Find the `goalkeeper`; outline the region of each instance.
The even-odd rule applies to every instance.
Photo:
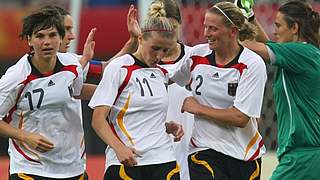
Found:
[[[320,61],[319,38],[319,26],[320,22],[319,13],[312,10],[311,6],[305,2],[301,1],[291,1],[284,4],[280,7],[275,20],[275,29],[274,34],[277,42],[271,42],[266,34],[258,22],[254,17],[252,9],[253,0],[245,0],[235,2],[252,22],[257,25],[259,29],[259,33],[256,39],[258,42],[252,41],[244,42],[245,46],[262,56],[266,63],[270,63],[278,67],[276,76],[274,80],[273,92],[275,99],[278,124],[278,147],[277,154],[279,163],[272,175],[271,180],[312,179],[319,179],[320,173],[318,166],[320,162],[320,99]]]

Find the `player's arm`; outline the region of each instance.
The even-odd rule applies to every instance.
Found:
[[[6,137],[21,141],[26,143],[32,148],[38,151],[43,152],[49,151],[53,149],[54,145],[49,140],[37,133],[33,133],[27,132],[22,129],[17,128],[6,122],[10,122],[9,117],[9,113],[11,109],[15,106],[18,99],[18,96],[22,90],[24,86],[16,82],[20,82],[19,76],[16,76],[16,68],[10,68],[6,73],[0,80],[0,136]]]
[[[184,134],[183,128],[182,125],[177,123],[173,121],[170,121],[165,123],[166,131],[168,134],[172,134],[174,136],[174,140],[175,142],[180,141]]]
[[[218,123],[222,123],[224,124],[242,128],[244,128],[247,124],[250,118],[245,114],[241,112],[241,111],[234,107],[225,109],[218,109],[206,106],[201,104],[193,97],[187,97],[184,101],[181,109],[181,113],[185,111],[195,115],[195,116],[199,116],[202,118],[214,121]]]
[[[116,55],[112,57],[109,61],[117,57],[124,55],[124,54],[133,53],[137,50],[138,46],[138,38],[141,33],[140,27],[137,18],[137,9],[133,6],[135,5],[130,5],[130,7],[127,16],[127,25],[128,31],[130,36],[128,41],[127,41],[123,47]]]
[[[74,96],[74,98],[84,100],[90,100],[94,93],[96,89],[97,85],[86,83],[84,83],[82,87],[81,92],[79,96]]]
[[[128,147],[121,142],[116,136],[111,129],[109,124],[107,122],[107,115],[108,115],[110,111],[110,107],[108,106],[98,106],[94,108],[94,110],[92,118],[92,126],[95,131],[100,138],[108,145],[113,149],[114,149],[117,155],[118,160],[122,163],[127,166],[133,166],[137,164],[137,162],[135,159],[136,153],[135,149],[131,148]]]
[[[84,45],[83,53],[80,59],[80,61],[79,61],[83,68],[85,68],[88,62],[92,59],[94,55],[94,51],[95,45],[94,37],[96,30],[96,28],[92,28],[87,37],[86,41]]]
[[[263,60],[267,63],[271,62],[270,61],[270,56],[269,51],[266,45],[266,44],[260,42],[245,40],[247,41],[243,41],[242,44],[249,49],[253,51],[263,58]]]
[[[235,0],[234,3],[235,4],[240,8],[243,14],[248,20],[250,23],[254,24],[257,28],[257,34],[255,40],[256,41],[251,41],[247,40],[241,43],[243,44],[243,45],[252,50],[261,56],[264,60],[264,61],[268,63],[270,59],[267,47],[266,47],[265,43],[270,39],[258,20],[255,17],[253,9],[254,1],[252,0]]]
[[[52,150],[54,147],[53,143],[52,143],[46,138],[37,133],[33,133],[24,131],[24,130],[13,127],[9,124],[5,122],[2,120],[0,120],[0,134],[1,136],[10,138],[24,142],[28,144],[31,148],[36,150],[40,152],[46,152]]]
[[[131,5],[128,12],[127,17],[127,25],[128,31],[130,36],[129,39],[118,53],[112,57],[107,61],[97,61],[91,60],[88,68],[89,68],[88,72],[87,77],[92,77],[96,79],[101,79],[102,74],[107,65],[114,59],[128,53],[133,53],[137,50],[138,44],[138,37],[141,33],[140,27],[137,18],[137,9],[132,5]]]

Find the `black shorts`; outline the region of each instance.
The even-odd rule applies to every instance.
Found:
[[[85,173],[78,176],[73,177],[69,178],[64,178],[60,179],[44,177],[40,176],[33,175],[22,173],[14,174],[10,175],[10,176],[9,180],[88,180],[88,177],[86,171]]]
[[[191,180],[250,180],[259,180],[261,173],[261,158],[253,161],[245,161],[239,160],[216,151],[211,149],[200,151],[189,155],[188,160],[189,172]]]
[[[165,179],[172,180],[180,180],[179,169],[176,162],[174,161],[172,162],[171,162],[160,164],[147,165],[139,166],[129,167],[122,165],[115,165],[109,166],[105,173],[104,178],[104,180],[121,180],[125,179],[140,180],[167,180]]]

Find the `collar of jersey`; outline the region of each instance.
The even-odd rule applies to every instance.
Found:
[[[42,74],[32,63],[32,55],[29,54],[27,58],[28,58],[29,63],[31,66],[31,74],[32,74],[38,77],[46,77],[46,75]],[[58,57],[56,57],[57,61],[56,59],[56,63],[52,74],[54,74],[60,71],[60,70],[63,66],[59,60]]]

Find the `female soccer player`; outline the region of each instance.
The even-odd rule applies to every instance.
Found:
[[[277,154],[279,162],[271,178],[272,180],[307,179],[318,179],[320,176],[318,165],[320,161],[319,151],[320,141],[320,98],[319,94],[320,90],[320,65],[319,34],[320,20],[319,13],[313,10],[310,5],[302,1],[291,1],[284,4],[280,7],[275,20],[275,29],[274,34],[278,42],[267,41],[269,40],[261,26],[259,26],[261,32],[258,37],[259,42],[245,42],[246,46],[261,55],[265,61],[277,67],[277,72],[274,81],[273,91],[275,99],[278,127],[278,147]],[[255,24],[259,25],[257,20]]]
[[[74,118],[74,111],[70,105],[72,97],[85,98],[91,97],[87,87],[82,84],[82,69],[78,59],[74,55],[57,53],[65,33],[63,21],[60,15],[56,10],[39,9],[23,19],[23,29],[21,35],[22,38],[26,38],[30,47],[30,52],[24,56],[13,66],[8,69],[6,73],[0,80],[0,134],[10,138],[9,146],[10,164],[10,179],[42,179],[59,178],[78,179],[82,177],[84,172],[84,167],[82,157],[81,145],[83,136],[82,125],[78,118]],[[85,46],[83,58],[87,61],[93,57],[92,42],[94,32],[91,32]]]
[[[181,61],[177,65],[177,71],[173,73],[172,80],[183,86],[189,83],[191,77],[191,87],[193,96],[185,99],[181,111],[185,111],[194,114],[195,121],[191,141],[192,146],[188,161],[191,180],[228,179],[260,179],[261,157],[265,150],[261,135],[258,131],[257,120],[260,116],[266,78],[266,68],[261,57],[255,53],[239,44],[240,39],[254,38],[254,30],[250,24],[245,22],[245,18],[239,9],[233,3],[227,2],[220,2],[206,10],[204,22],[204,35],[208,40],[208,44],[201,44],[192,48],[189,56]]]
[[[138,49],[135,53],[122,56],[113,60],[106,68],[102,79],[94,95],[89,104],[94,109],[92,125],[96,132],[105,143],[109,145],[106,150],[106,169],[104,179],[133,179],[148,180],[179,179],[179,169],[177,166],[169,133],[173,134],[177,139],[181,138],[183,134],[182,127],[166,124],[166,117],[168,102],[167,86],[168,84],[168,76],[167,71],[157,65],[167,53],[169,49],[176,45],[175,36],[173,27],[167,18],[159,17],[147,19],[141,29],[142,34],[138,38],[139,44]]]

